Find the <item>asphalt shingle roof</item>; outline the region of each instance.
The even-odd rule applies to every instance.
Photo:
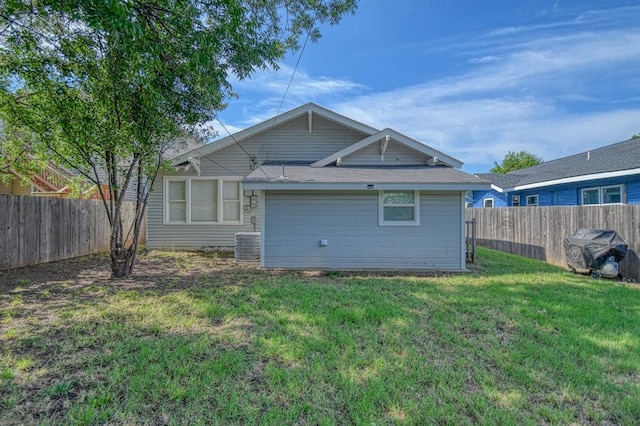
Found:
[[[283,173],[283,165],[261,165],[245,178],[243,182],[283,182],[282,175],[286,176],[286,182],[297,183],[431,183],[441,184],[450,183],[471,183],[475,184],[487,182],[479,178],[451,167],[399,166],[376,167],[372,166],[341,166],[311,167],[307,165],[285,164]]]
[[[502,188],[509,188],[514,186],[522,179],[528,175],[520,174],[507,174],[487,173],[475,174],[477,176],[490,182]]]
[[[640,168],[640,138],[634,138],[577,154],[553,160],[538,165],[501,175],[489,173],[476,175],[503,188],[512,188],[516,186],[539,183],[553,180],[586,175],[619,171]]]

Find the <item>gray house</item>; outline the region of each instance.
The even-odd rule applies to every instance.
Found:
[[[307,104],[216,142],[174,158],[175,173],[165,175],[148,202],[148,248],[234,248],[240,235],[259,236],[261,266],[271,268],[349,269],[402,269],[456,271],[465,270],[464,199],[465,191],[490,189],[490,183],[459,170],[462,162],[391,129],[378,130],[313,104]]]

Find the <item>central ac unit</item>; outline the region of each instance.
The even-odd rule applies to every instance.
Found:
[[[235,234],[236,243],[235,246],[235,262],[260,262],[260,232],[241,232]]]

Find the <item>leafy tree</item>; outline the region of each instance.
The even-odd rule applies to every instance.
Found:
[[[113,277],[130,276],[135,262],[141,222],[144,216],[148,195],[163,165],[163,153],[187,133],[197,134],[198,125],[210,120],[234,94],[230,82],[231,75],[243,80],[259,69],[274,68],[287,51],[298,48],[302,37],[319,40],[319,23],[337,24],[343,15],[355,12],[356,0],[103,0],[0,0],[0,120],[32,136],[32,145],[46,148],[47,155],[101,187],[105,182],[110,190],[101,197],[111,225],[110,257]],[[132,182],[137,189],[136,217],[131,227],[126,227],[120,215],[126,189]]]
[[[494,162],[494,167],[489,172],[503,174],[513,171],[529,167],[543,163],[543,159],[535,155],[525,151],[515,152],[509,151],[505,156],[501,164]]]
[[[47,165],[47,161],[40,158],[47,158],[37,153],[32,143],[32,138],[29,133],[15,128],[1,119],[2,115],[0,113],[0,182],[7,184],[16,178],[20,177],[25,185],[29,184],[32,176],[41,172]]]

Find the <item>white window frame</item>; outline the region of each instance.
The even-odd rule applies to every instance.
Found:
[[[623,204],[624,196],[624,186],[623,184],[620,184],[616,185],[609,185],[600,187],[600,203],[603,205],[618,205]],[[620,202],[618,203],[605,203],[604,200],[604,190],[610,188],[619,188],[620,192]]]
[[[384,204],[384,190],[378,191],[379,219],[379,226],[420,226],[420,192],[416,190],[414,192],[414,204]],[[414,207],[414,220],[410,221],[400,221],[384,220],[384,207]],[[399,190],[387,190],[390,192]]]
[[[243,225],[243,193],[241,181],[244,177],[238,176],[165,176],[163,184],[164,201],[163,204],[163,224],[168,225]],[[202,181],[204,180],[213,181],[217,181],[217,196],[216,205],[217,221],[191,221],[191,181]],[[185,182],[185,190],[186,216],[185,221],[169,221],[169,192],[168,187],[170,181],[176,181]],[[237,202],[234,200],[224,200],[223,183],[228,181],[241,182],[238,186],[239,221],[224,221],[224,202]]]
[[[624,184],[618,184],[616,185],[609,185],[598,187],[582,188],[580,194],[580,205],[590,206],[613,205],[619,205],[624,204]],[[605,190],[610,188],[619,188],[620,192],[620,203],[605,203],[603,195]],[[597,189],[598,197],[598,203],[594,204],[584,204],[584,191],[593,191]]]
[[[484,198],[483,201],[483,208],[491,208],[495,207],[495,202],[494,198],[490,197],[491,198]],[[489,201],[491,202],[491,206],[487,206],[487,202]]]
[[[537,194],[529,194],[531,195],[526,195],[526,206],[539,206],[539,195]],[[535,198],[535,203],[530,202],[531,198],[532,199]]]

